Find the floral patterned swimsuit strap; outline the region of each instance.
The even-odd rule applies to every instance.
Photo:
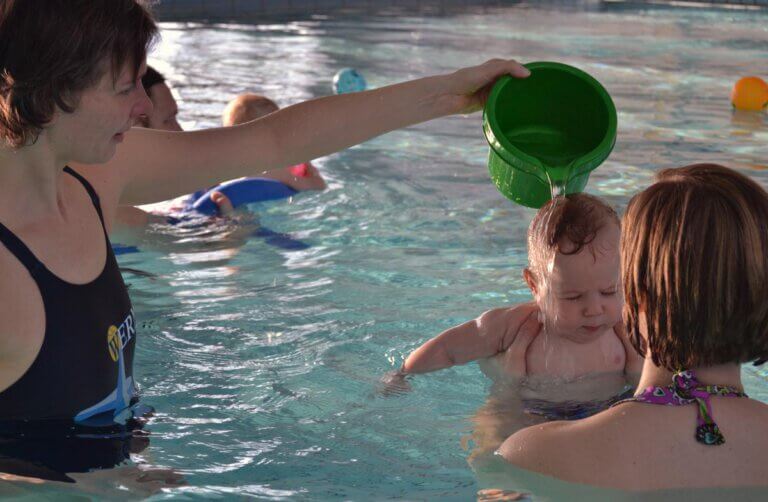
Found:
[[[696,404],[698,409],[697,424],[695,439],[699,442],[706,445],[722,445],[725,440],[717,425],[712,418],[712,413],[710,401],[710,396],[731,397],[748,397],[745,393],[731,387],[716,385],[702,385],[697,379],[693,371],[681,371],[673,375],[672,385],[663,387],[652,386],[648,387],[639,395],[617,402],[613,406],[627,402],[640,402],[644,403],[677,406]]]

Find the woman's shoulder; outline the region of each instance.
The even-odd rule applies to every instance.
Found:
[[[509,462],[521,468],[573,482],[625,489],[639,490],[688,486],[765,486],[763,467],[768,460],[768,405],[752,400],[731,400],[713,404],[714,417],[726,439],[725,447],[704,446],[695,441],[696,411],[695,406],[651,406],[641,403],[626,402],[586,419],[567,422],[552,422],[523,429],[507,439],[499,449],[499,453]],[[724,464],[732,467],[732,471],[721,469]],[[680,465],[679,458],[687,458],[686,463]]]
[[[633,443],[638,440],[633,432],[642,420],[642,408],[639,413],[633,413],[634,404],[626,403],[609,409],[585,419],[570,421],[555,421],[522,429],[508,438],[499,449],[498,453],[511,463],[521,468],[559,478],[567,481],[593,484],[601,484],[598,479],[593,479],[596,473],[595,465],[600,465],[602,474],[611,470],[609,466],[626,461],[625,457],[635,450]]]

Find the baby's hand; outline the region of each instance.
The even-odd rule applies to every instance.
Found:
[[[497,489],[482,489],[477,492],[477,502],[495,502],[518,501],[527,499],[530,495],[526,493],[511,490]]]
[[[386,397],[405,394],[411,390],[410,384],[406,379],[407,374],[403,373],[401,370],[397,370],[386,373],[379,381],[379,385],[377,389],[378,394]]]
[[[228,197],[223,193],[219,191],[213,191],[210,196],[211,200],[217,205],[219,212],[220,216],[230,216],[234,211],[233,205]]]

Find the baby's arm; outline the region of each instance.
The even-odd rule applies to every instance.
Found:
[[[629,338],[626,333],[622,322],[618,322],[614,327],[614,331],[624,347],[625,351],[625,365],[624,372],[629,382],[635,386],[639,383],[640,376],[644,362],[643,358],[639,355],[630,342]]]
[[[445,368],[492,356],[504,351],[511,346],[515,339],[522,330],[538,331],[538,308],[535,303],[530,302],[509,308],[501,308],[487,311],[476,319],[447,330],[427,342],[410,354],[400,370],[404,373],[423,373]]]

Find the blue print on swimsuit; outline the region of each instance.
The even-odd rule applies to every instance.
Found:
[[[117,363],[117,382],[116,387],[111,393],[98,403],[78,413],[74,419],[77,423],[87,425],[100,425],[120,419],[123,412],[128,409],[138,395],[132,376],[126,377],[124,354],[124,348],[135,335],[135,318],[132,310],[119,327],[110,326],[107,332],[106,347],[112,360]]]

